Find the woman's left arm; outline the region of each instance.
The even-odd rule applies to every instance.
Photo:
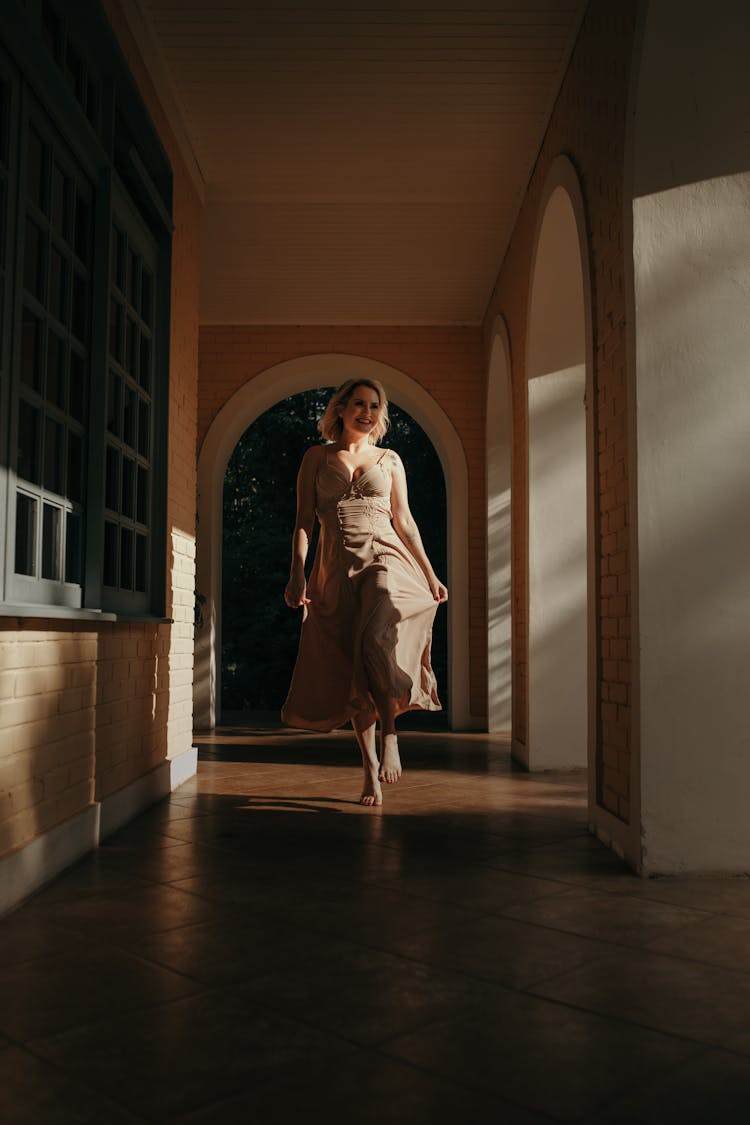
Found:
[[[392,450],[385,455],[388,457],[392,483],[391,490],[391,500],[392,522],[394,529],[401,540],[423,570],[433,596],[437,602],[445,602],[448,598],[448,588],[438,579],[425,551],[417,525],[409,508],[407,483],[403,464],[399,456]]]

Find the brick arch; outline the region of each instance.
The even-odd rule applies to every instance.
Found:
[[[244,432],[255,419],[283,398],[317,386],[340,382],[352,377],[375,377],[383,382],[395,402],[413,416],[431,440],[441,462],[446,482],[448,533],[448,582],[452,593],[448,605],[449,720],[455,730],[472,726],[469,699],[469,595],[468,472],[463,447],[451,420],[427,391],[408,375],[394,367],[366,357],[333,353],[297,357],[270,367],[243,384],[222,407],[205,435],[198,461],[197,592],[206,599],[203,608],[204,624],[196,640],[194,704],[196,728],[209,729],[215,725],[220,695],[222,486],[230,455]]]

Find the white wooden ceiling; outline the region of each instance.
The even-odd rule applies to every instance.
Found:
[[[479,322],[483,316],[586,5],[585,0],[392,0],[383,6],[368,0],[124,0],[125,11],[199,178],[204,195],[201,314],[204,323],[450,324]]]

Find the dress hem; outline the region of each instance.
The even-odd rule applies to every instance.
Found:
[[[284,724],[294,729],[308,730],[312,732],[329,733],[346,725],[360,711],[352,709],[341,717],[318,720],[305,719],[281,709],[281,719]],[[443,710],[442,704],[431,701],[427,704],[417,703],[412,703],[397,710],[396,718],[408,712],[414,711],[439,712]],[[373,711],[376,721],[379,717],[377,712]]]

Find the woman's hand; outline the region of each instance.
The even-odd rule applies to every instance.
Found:
[[[292,576],[289,580],[285,589],[284,596],[285,603],[292,609],[303,608],[310,604],[310,600],[306,595],[306,583],[305,579]]]
[[[438,603],[442,603],[448,601],[448,588],[434,576],[428,580],[431,592],[434,598]]]

